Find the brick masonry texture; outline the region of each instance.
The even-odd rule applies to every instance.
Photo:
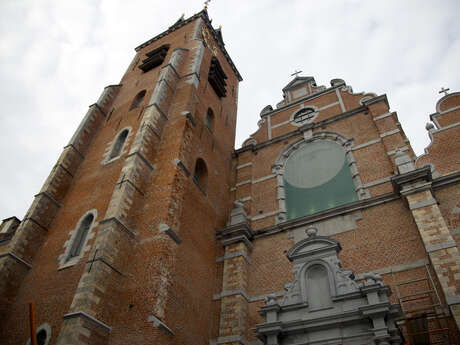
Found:
[[[398,282],[433,277],[443,308],[451,312],[458,325],[460,318],[460,203],[459,115],[460,97],[455,93],[442,99],[432,119],[436,119],[437,127],[428,131],[432,141],[425,154],[417,159],[385,95],[353,92],[350,86],[343,84],[326,87],[302,84],[286,91],[286,96],[273,111],[263,114],[258,129],[251,137],[253,144],[234,150],[239,76],[219,44],[218,31],[211,28],[205,11],[188,20],[179,21],[165,34],[139,47],[120,84],[106,87],[96,103],[91,106],[16,230],[0,238],[0,338],[10,345],[25,344],[28,338],[27,302],[35,301],[38,326],[47,322],[51,328],[50,344],[113,345],[135,344],[184,345],[260,343],[252,329],[262,321],[259,311],[268,293],[283,296],[285,285],[293,280],[292,264],[285,255],[297,242],[306,237],[305,230],[311,226],[340,242],[343,268],[353,270],[359,281],[368,272],[378,272],[393,291],[391,302],[399,303],[398,294],[413,294],[427,289],[427,280],[397,289]],[[280,220],[284,199],[274,164],[290,145],[303,139],[322,137],[331,140],[339,136],[349,151],[349,164],[357,191],[365,190],[356,202],[288,221]],[[86,247],[79,259],[65,266],[60,263],[79,220],[90,210],[98,211]],[[395,177],[402,178],[396,159],[398,149],[409,157],[417,173],[430,164],[432,177],[428,182],[415,177],[396,184]],[[213,57],[217,59],[226,75],[226,97],[219,98],[207,78]],[[229,242],[218,236],[226,229],[230,229],[235,201],[242,203],[248,221],[238,224],[248,231],[231,234]],[[138,66],[147,53],[166,44],[170,46],[162,65],[144,73]],[[318,112],[312,123],[292,124],[293,114],[304,107],[314,107]],[[129,133],[118,157],[108,158],[117,135],[126,128]],[[206,183],[193,180],[198,158],[206,163]],[[141,90],[147,91],[140,106],[131,109],[132,102]],[[416,308],[437,301],[432,297],[404,306]],[[208,108],[214,115],[212,127],[205,124]],[[7,228],[7,219],[0,229]]]

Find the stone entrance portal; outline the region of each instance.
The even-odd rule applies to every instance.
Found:
[[[288,259],[293,262],[294,281],[285,285],[286,292],[281,300],[277,300],[274,295],[269,295],[259,313],[264,317],[264,323],[257,325],[255,330],[257,335],[265,344],[272,345],[326,345],[376,345],[402,344],[394,319],[401,315],[400,305],[390,303],[389,298],[391,291],[389,287],[383,285],[380,276],[373,274],[367,275],[363,284],[357,284],[351,271],[341,269],[341,263],[338,257],[341,247],[338,241],[324,236],[317,236],[317,230],[312,228],[307,230],[308,238],[299,242],[291,248],[287,254]]]

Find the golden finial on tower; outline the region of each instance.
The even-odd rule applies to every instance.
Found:
[[[208,9],[208,5],[211,0],[206,0],[204,3],[204,9],[207,10]]]
[[[222,29],[222,25],[219,25],[218,29],[221,30]]]

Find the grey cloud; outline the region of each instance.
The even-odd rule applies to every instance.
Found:
[[[267,104],[276,104],[281,98],[281,88],[290,81],[293,69],[302,69],[304,75],[313,75],[319,84],[328,85],[330,79],[337,77],[345,79],[356,91],[387,93],[392,110],[396,111],[418,155],[428,143],[428,137],[424,128],[439,96],[437,91],[442,86],[460,90],[460,77],[457,71],[460,58],[460,24],[456,17],[460,7],[458,1],[386,1],[382,2],[368,1],[238,1],[211,1],[209,12],[215,26],[223,25],[223,33],[227,48],[244,79],[240,86],[237,137],[237,147],[256,129],[260,110]],[[17,0],[0,2],[0,97],[3,107],[0,117],[0,152],[2,156],[0,216],[22,216],[86,111],[88,105],[97,99],[104,86],[118,82],[134,56],[134,47],[166,29],[184,12],[187,17],[201,10],[202,3],[190,5],[190,1],[132,1],[110,0],[73,2],[54,0],[31,1]]]

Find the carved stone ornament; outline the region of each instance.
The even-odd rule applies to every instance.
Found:
[[[259,312],[264,318],[264,322],[256,326],[255,331],[257,336],[264,344],[275,345],[313,344],[317,345],[336,344],[363,345],[402,344],[394,319],[402,314],[400,306],[391,304],[388,297],[392,293],[389,287],[383,285],[381,276],[374,274],[366,274],[364,284],[358,284],[350,270],[342,270],[338,254],[341,249],[339,242],[326,236],[318,236],[315,227],[306,230],[308,237],[294,245],[286,255],[293,264],[294,281],[285,284],[285,295],[278,301],[273,294],[268,295],[263,306]]]

